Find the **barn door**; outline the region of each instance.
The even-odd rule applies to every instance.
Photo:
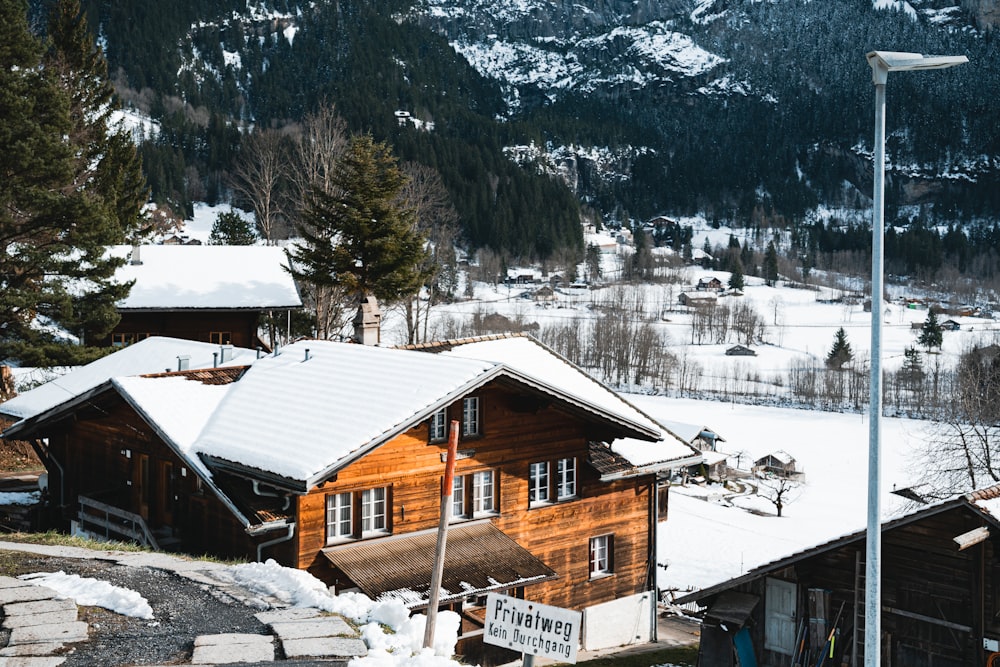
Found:
[[[797,587],[795,583],[769,578],[766,581],[765,614],[765,649],[790,656],[793,652],[796,632],[797,592]]]

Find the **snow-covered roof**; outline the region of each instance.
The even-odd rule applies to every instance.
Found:
[[[159,245],[138,246],[139,264],[133,264],[135,248],[131,246],[113,246],[110,251],[115,256],[129,258],[128,262],[117,271],[114,277],[117,282],[135,281],[129,295],[116,305],[121,310],[162,309],[251,309],[300,307],[302,303],[287,267],[288,261],[284,249],[272,246]]]
[[[261,359],[229,390],[193,447],[202,454],[311,484],[452,401],[467,388],[476,386],[500,369],[498,363],[444,358],[401,350],[314,340],[301,342],[282,348],[278,354]]]
[[[666,468],[693,465],[702,461],[703,455],[684,442],[668,433],[664,432],[664,438],[656,442],[650,442],[632,438],[624,438],[616,439],[610,446],[612,451],[625,458],[638,468],[646,468],[659,467]]]
[[[209,368],[221,358],[219,345],[201,342],[164,337],[151,337],[82,366],[78,367],[59,377],[0,404],[0,413],[18,419],[27,419],[38,415],[99,386],[113,377],[128,376],[178,370],[178,356],[189,356],[189,369]],[[233,358],[223,365],[241,365],[251,363],[257,356],[256,351],[243,348],[232,348]]]
[[[705,433],[709,433],[713,435],[717,441],[726,441],[720,436],[707,426],[666,420],[661,420],[659,422],[665,429],[685,442],[691,444]]]

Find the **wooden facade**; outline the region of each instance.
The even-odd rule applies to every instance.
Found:
[[[475,393],[481,405],[481,435],[460,440],[456,476],[493,471],[498,507],[487,515],[495,526],[558,573],[558,580],[531,586],[531,599],[550,605],[581,608],[650,590],[651,512],[654,474],[604,483],[588,462],[588,441],[605,434],[593,431],[593,426],[552,405],[525,413],[525,396],[495,383]],[[345,574],[335,570],[321,552],[328,544],[326,521],[326,499],[329,495],[386,487],[391,508],[387,533],[397,535],[435,528],[439,522],[446,442],[431,443],[426,421],[340,471],[334,480],[319,486],[297,499],[297,565],[339,589],[353,586]],[[548,461],[551,476],[559,459],[575,460],[577,475],[575,495],[570,499],[529,506],[529,465]],[[612,574],[591,577],[589,538],[612,535]],[[449,407],[449,418],[461,418],[462,400]]]
[[[985,664],[996,649],[984,649],[984,640],[995,647],[1000,637],[1000,554],[994,540],[1000,533],[996,519],[980,509],[968,497],[917,512],[907,518],[883,525],[880,664],[901,667],[955,667]],[[714,656],[699,663],[704,667],[732,665],[732,649],[722,650],[742,624],[747,628],[760,666],[786,666],[793,657],[802,660],[802,645],[811,654],[814,665],[821,650],[829,652],[828,633],[834,632],[832,664],[855,666],[864,663],[865,533],[861,532],[762,567],[732,581],[677,599],[681,603],[697,600],[707,608],[702,639],[702,655]],[[729,591],[749,595],[756,604],[742,623],[725,622],[712,611],[715,604],[725,608]],[[985,526],[989,537],[962,550],[954,538]],[[820,592],[826,597],[823,610],[810,605],[810,598]]]
[[[186,310],[164,310],[120,311],[121,319],[112,332],[93,344],[103,347],[113,346],[118,347],[129,345],[152,336],[163,336],[252,349],[261,346],[268,349],[258,337],[258,327],[261,311],[257,309],[239,310],[190,309]]]

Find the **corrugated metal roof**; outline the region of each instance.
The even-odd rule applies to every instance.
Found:
[[[440,599],[441,603],[477,594],[546,581],[558,577],[555,572],[488,521],[455,525],[449,529]],[[374,599],[398,599],[411,608],[426,605],[429,596],[430,580],[435,556],[437,529],[359,542],[323,549],[324,555],[365,593]]]

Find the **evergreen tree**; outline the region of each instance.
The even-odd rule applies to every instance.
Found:
[[[336,165],[333,177],[334,187],[330,193],[314,190],[304,212],[300,231],[305,243],[291,251],[296,278],[316,287],[335,287],[356,300],[372,294],[385,304],[416,293],[427,276],[420,267],[426,258],[425,239],[414,230],[414,211],[400,204],[400,194],[406,179],[386,145],[374,141],[369,134],[355,137]]]
[[[935,311],[931,309],[921,329],[917,342],[929,352],[933,348],[941,348],[943,341],[943,329],[937,318]]]
[[[600,250],[596,244],[591,243],[587,245],[585,262],[587,270],[588,281],[593,282],[599,279],[602,275],[601,260],[601,255]]]
[[[826,366],[831,369],[836,370],[842,370],[843,366],[852,360],[853,355],[849,341],[847,339],[845,330],[841,326],[836,333],[833,345],[826,358]]]
[[[81,350],[58,345],[53,329],[32,326],[37,317],[88,340],[104,336],[119,320],[113,304],[126,295],[130,286],[113,283],[111,277],[124,260],[109,257],[105,246],[123,243],[139,226],[145,190],[135,147],[124,133],[109,129],[108,116],[115,107],[107,81],[105,61],[88,33],[77,0],[61,0],[55,7],[47,28],[52,39],[46,43],[29,32],[25,3],[15,0],[0,0],[0,174],[0,326],[0,359],[13,356],[25,363],[51,363],[79,360]]]
[[[210,236],[208,241],[210,245],[252,245],[256,243],[258,237],[253,224],[235,211],[226,211],[218,214],[212,228]]]
[[[777,252],[773,241],[770,241],[765,252],[763,263],[763,276],[768,286],[774,286],[779,277],[778,270],[778,263]]]
[[[741,260],[740,260],[739,255],[734,255],[732,260],[731,273],[728,283],[729,287],[734,290],[743,290],[745,285],[744,277]]]
[[[924,377],[924,373],[920,353],[918,350],[912,347],[907,347],[904,351],[904,364],[900,371],[900,377],[907,385],[916,386],[920,384]]]
[[[704,243],[702,248],[704,255],[701,261],[702,267],[706,269],[711,265],[712,259],[712,247],[708,237],[706,236]]]

